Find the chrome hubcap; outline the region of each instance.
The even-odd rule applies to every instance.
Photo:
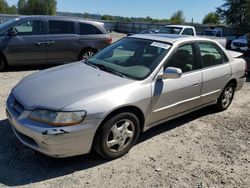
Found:
[[[93,56],[95,54],[93,52],[89,51],[87,53],[86,51],[83,55],[82,60],[86,60]]]
[[[123,119],[125,120],[121,120],[114,124],[110,130],[110,131],[106,140],[106,144],[108,149],[112,152],[118,152],[124,150],[131,142],[134,136],[135,127],[133,122],[127,119]]]
[[[233,95],[233,88],[231,87],[229,87],[224,91],[222,99],[222,104],[225,109],[230,103],[232,99]]]

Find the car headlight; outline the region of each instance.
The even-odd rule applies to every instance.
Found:
[[[65,112],[59,112],[47,110],[40,109],[36,109],[38,110],[35,110],[29,114],[29,118],[34,121],[40,122],[46,124],[54,126],[70,126],[75,125],[81,123],[84,119],[86,115],[86,111]]]

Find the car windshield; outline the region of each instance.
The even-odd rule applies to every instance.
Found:
[[[12,19],[2,23],[1,25],[0,23],[0,30],[4,29],[6,26],[10,25],[18,20],[17,19],[17,18],[13,19]]]
[[[169,50],[171,46],[170,44],[166,43],[149,40],[132,38],[125,38],[115,43],[101,51],[91,58],[86,62],[89,65],[94,66],[102,70],[115,74],[119,76],[131,78],[131,79],[142,80],[149,76],[149,75],[156,67],[161,61]]]
[[[177,27],[166,27],[162,28],[159,32],[159,33],[168,34],[180,34],[180,33],[182,29],[183,28]]]

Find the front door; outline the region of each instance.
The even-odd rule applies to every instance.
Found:
[[[7,36],[7,33],[5,37],[5,38],[1,43],[1,48],[3,49],[3,53],[5,54],[9,64],[41,64],[46,63],[47,59],[46,54],[44,42],[45,41],[44,28],[44,24],[42,21],[38,20],[33,20],[35,21],[26,21],[10,29],[14,29],[18,32],[16,36]]]
[[[152,110],[152,114],[150,122],[153,123],[169,118],[183,112],[189,111],[190,110],[201,105],[200,98],[200,93],[202,85],[202,76],[198,59],[197,58],[197,52],[194,44],[186,44],[179,47],[177,50],[168,61],[165,66],[164,69],[168,67],[174,67],[182,69],[183,74],[181,78],[173,79],[159,79],[153,84]]]

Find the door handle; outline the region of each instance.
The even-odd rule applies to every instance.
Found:
[[[44,43],[48,46],[49,46],[55,43],[55,41],[47,41]]]
[[[226,74],[225,77],[227,78],[229,75],[230,74]]]
[[[192,86],[195,87],[196,87],[200,84],[198,83],[197,83]]]
[[[43,41],[39,41],[35,43],[37,44],[35,45],[40,46],[44,44],[44,42]]]

